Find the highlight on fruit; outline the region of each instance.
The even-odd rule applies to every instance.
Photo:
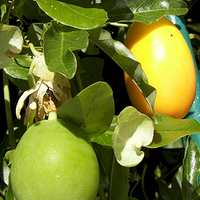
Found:
[[[178,29],[170,20],[163,16],[161,19],[148,25],[138,22],[134,22],[129,29],[125,41],[126,46],[133,54],[137,60],[137,61],[141,63],[142,68],[146,75],[148,80],[148,83],[156,89],[157,95],[155,99],[154,108],[155,112],[164,114],[171,117],[178,118],[182,118],[188,114],[194,100],[196,89],[196,79],[194,63],[190,50],[184,38]],[[132,80],[130,76],[125,73],[124,74],[127,91],[132,105],[141,112],[149,116],[153,116],[153,112],[136,84]]]

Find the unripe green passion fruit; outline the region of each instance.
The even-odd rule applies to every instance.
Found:
[[[79,128],[61,119],[54,120],[45,120],[32,125],[25,133],[21,139],[15,151],[11,168],[11,182],[14,195],[17,200],[94,200],[97,194],[99,183],[99,167],[96,155],[89,140]]]

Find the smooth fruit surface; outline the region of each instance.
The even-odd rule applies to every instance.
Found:
[[[11,169],[11,182],[14,195],[17,200],[94,200],[96,196],[99,184],[99,167],[96,155],[91,145],[91,144],[82,131],[73,125],[59,119],[60,120],[45,120],[32,125],[25,133],[21,139],[15,151]]]
[[[191,107],[195,96],[196,88],[196,80],[195,69],[191,53],[185,40],[181,33],[173,23],[165,17],[163,17],[158,21],[147,25],[142,23],[136,22],[132,24],[128,31],[125,44],[130,50],[141,65],[148,79],[149,84],[155,88],[157,92],[154,107],[155,112],[161,113],[176,118],[182,118],[187,114]],[[140,91],[128,75],[125,72],[125,81],[129,97],[134,107],[135,107],[140,111],[152,117],[153,114]]]

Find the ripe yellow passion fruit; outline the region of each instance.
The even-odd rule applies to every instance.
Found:
[[[11,168],[11,182],[14,195],[17,200],[94,200],[97,194],[99,183],[99,167],[95,152],[94,151],[89,140],[79,128],[60,119],[54,120],[45,120],[32,125],[25,133],[21,139],[15,151]]]
[[[196,79],[194,63],[190,50],[183,36],[176,26],[169,20],[165,17],[162,17],[161,19],[148,25],[142,23],[136,22],[132,24],[127,33],[127,36],[125,40],[125,44],[127,47],[133,54],[142,67],[147,77],[149,84],[153,86],[157,91],[157,95],[155,99],[154,108],[155,112],[164,114],[176,118],[183,118],[189,111],[192,105],[195,96],[196,88]],[[127,74],[125,72],[125,81],[127,90],[131,103],[135,108],[149,116],[153,116],[153,113],[139,89]]]

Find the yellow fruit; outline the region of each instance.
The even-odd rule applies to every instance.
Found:
[[[73,125],[68,123],[64,120],[58,119],[60,120],[46,120],[36,123],[28,129],[21,139],[14,153],[11,169],[11,178],[12,188],[14,195],[17,200],[94,200],[96,197],[99,185],[99,181],[100,175],[98,162],[94,151],[89,140],[79,128]]]
[[[181,33],[173,23],[165,17],[163,17],[158,21],[148,25],[137,22],[133,23],[128,31],[125,44],[130,50],[141,65],[148,79],[149,84],[155,88],[157,92],[154,107],[155,112],[161,113],[176,118],[182,118],[187,114],[190,109],[194,99],[196,90],[196,80],[195,69],[191,53],[185,40]],[[141,93],[129,76],[125,72],[125,81],[129,97],[134,107],[135,107],[140,111],[150,116],[154,115],[153,114],[149,106]]]

